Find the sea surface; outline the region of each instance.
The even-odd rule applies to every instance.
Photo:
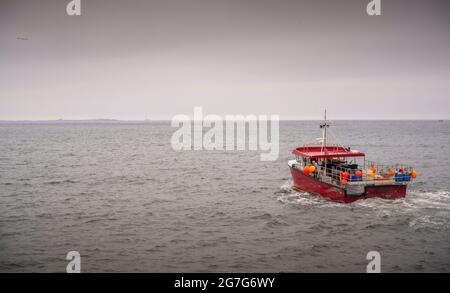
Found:
[[[381,272],[450,272],[450,121],[336,121],[331,128],[342,143],[366,152],[369,159],[384,162],[408,162],[414,165],[419,175],[408,191],[406,199],[398,200],[369,199],[349,204],[335,203],[307,193],[294,191],[287,164],[293,148],[321,136],[317,121],[285,121],[280,123],[280,156],[276,162],[261,162],[259,151],[173,151],[170,142],[174,130],[168,122],[124,123],[0,123],[0,272],[66,272],[66,254],[74,250],[81,253],[81,272],[366,272],[366,253],[374,250],[381,253]]]

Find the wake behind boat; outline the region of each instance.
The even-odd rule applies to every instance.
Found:
[[[300,190],[323,196],[332,200],[347,203],[353,202],[359,199],[378,197],[388,199],[404,198],[406,195],[407,185],[418,175],[412,166],[397,164],[381,164],[365,160],[365,153],[337,144],[327,144],[327,131],[330,126],[327,122],[325,113],[325,120],[320,126],[323,132],[320,144],[304,145],[293,150],[296,159],[288,161],[295,188]]]

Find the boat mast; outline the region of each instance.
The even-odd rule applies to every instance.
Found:
[[[321,152],[323,152],[325,150],[326,153],[327,135],[327,129],[330,125],[327,122],[327,117],[326,115],[327,113],[325,108],[324,118],[324,122],[320,124],[320,128],[323,129],[322,141]]]

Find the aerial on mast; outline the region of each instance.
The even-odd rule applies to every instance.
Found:
[[[331,125],[327,123],[327,117],[326,115],[327,113],[325,108],[324,117],[324,122],[320,124],[320,128],[323,129],[322,143],[321,151],[323,152],[325,148],[325,152],[326,151],[327,135],[327,128],[331,127],[329,126]]]

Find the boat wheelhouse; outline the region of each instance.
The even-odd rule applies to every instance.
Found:
[[[323,135],[321,139],[321,144],[306,145],[295,149],[291,152],[295,155],[295,159],[288,162],[291,172],[295,189],[321,195],[332,200],[348,203],[361,199],[377,197],[389,199],[396,199],[406,197],[407,186],[417,175],[412,166],[397,164],[381,164],[366,160],[365,153],[337,144],[327,144],[327,129],[331,126],[327,123],[325,114],[325,121],[320,126],[323,130]]]

